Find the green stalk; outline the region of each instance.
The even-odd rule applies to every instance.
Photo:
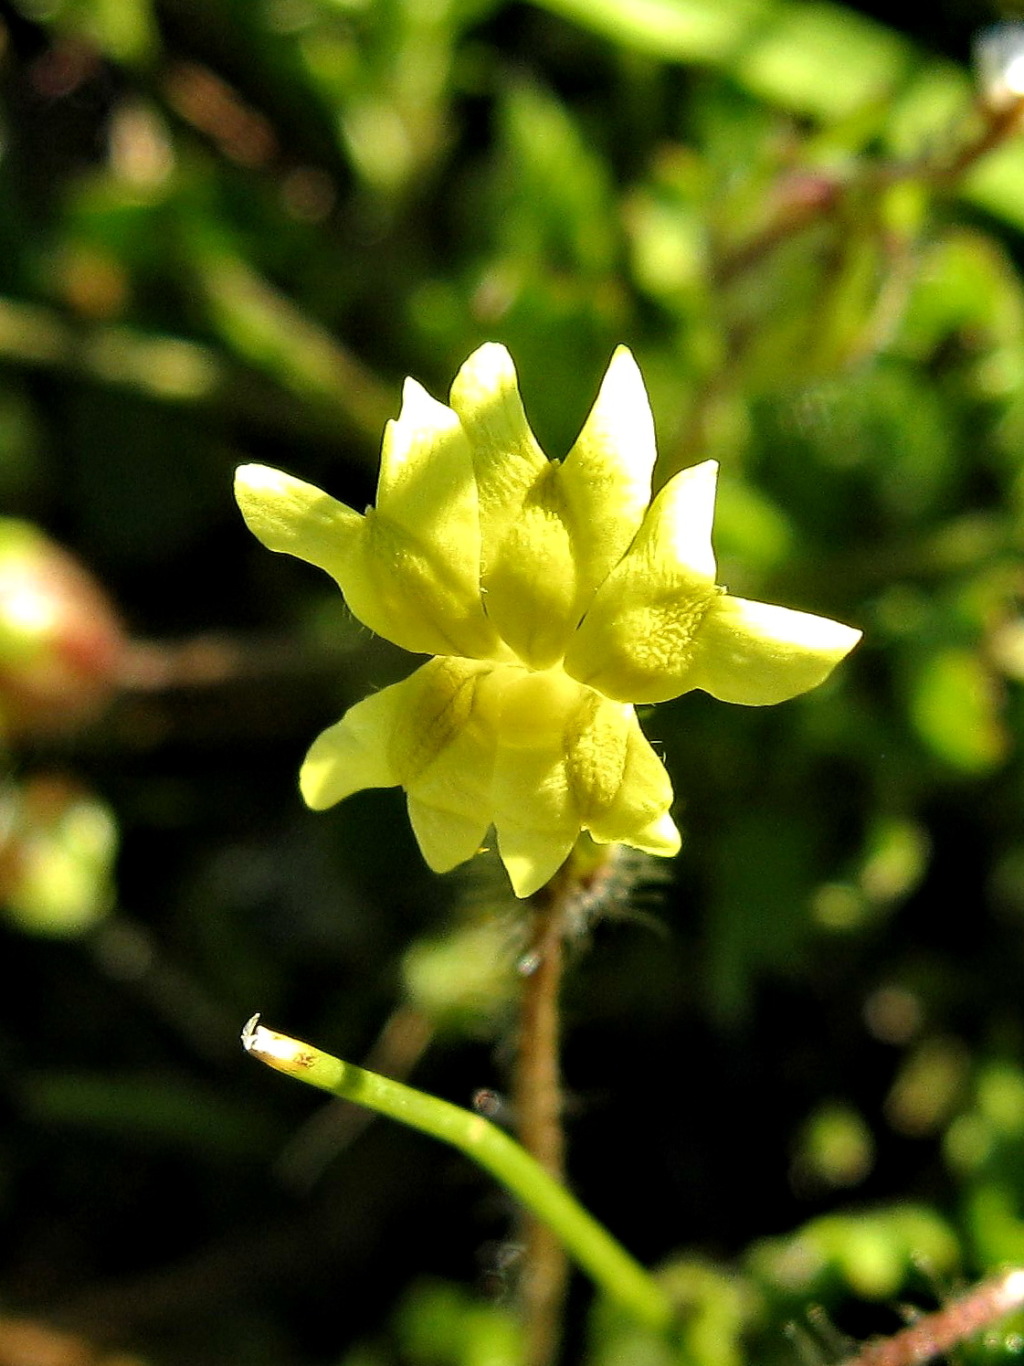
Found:
[[[430,1135],[462,1151],[490,1173],[541,1220],[554,1230],[572,1257],[605,1293],[652,1330],[668,1329],[675,1315],[670,1299],[650,1274],[555,1180],[523,1148],[484,1117],[390,1079],[341,1060],[314,1047],[262,1027],[257,1014],[247,1023],[241,1039],[246,1050],[273,1068],[338,1097],[360,1104]]]

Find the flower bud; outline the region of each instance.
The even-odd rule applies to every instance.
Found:
[[[75,559],[28,522],[0,518],[0,730],[10,734],[59,732],[87,721],[102,705],[116,687],[126,639],[113,605],[89,573]]]

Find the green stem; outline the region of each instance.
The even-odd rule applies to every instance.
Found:
[[[314,1047],[262,1027],[255,1015],[243,1031],[242,1040],[247,1051],[277,1070],[334,1095],[361,1104],[454,1146],[487,1170],[541,1220],[554,1229],[570,1254],[610,1299],[615,1300],[644,1324],[659,1331],[669,1327],[675,1315],[671,1301],[658,1284],[580,1204],[508,1135],[481,1116],[334,1057]]]

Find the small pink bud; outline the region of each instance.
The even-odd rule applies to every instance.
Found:
[[[116,688],[126,640],[114,606],[94,579],[73,557],[29,523],[0,518],[0,727],[8,733],[50,733],[75,727],[94,715]]]

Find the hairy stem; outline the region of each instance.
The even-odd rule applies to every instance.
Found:
[[[980,1284],[935,1312],[924,1316],[892,1336],[866,1343],[856,1355],[843,1362],[840,1366],[919,1366],[951,1351],[972,1336],[987,1328],[1024,1304],[1024,1270],[1017,1268]]]
[[[572,894],[572,877],[563,871],[534,897],[533,926],[520,1012],[518,1048],[513,1093],[519,1141],[551,1177],[561,1182],[564,1172],[564,1144],[559,1053],[559,993],[562,970],[562,938],[567,897]],[[528,1211],[523,1220],[524,1257],[520,1293],[526,1340],[525,1366],[550,1366],[557,1355],[568,1272],[567,1258],[555,1231]]]

